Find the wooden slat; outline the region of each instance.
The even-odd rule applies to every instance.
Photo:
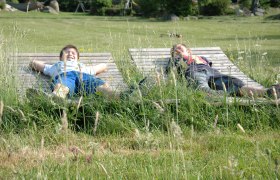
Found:
[[[24,94],[26,89],[31,87],[36,88],[41,88],[46,91],[50,91],[49,87],[51,81],[49,77],[43,75],[30,69],[29,64],[31,60],[37,60],[44,61],[48,64],[53,64],[59,60],[59,55],[56,53],[20,53],[9,57],[10,64],[15,64],[17,68],[18,80],[18,89],[19,93]],[[108,66],[108,71],[96,76],[102,79],[109,83],[114,90],[118,91],[128,88],[124,81],[122,75],[118,69],[112,57],[111,53],[80,53],[80,61],[87,65],[95,65],[101,63],[106,63]]]
[[[241,71],[240,71],[238,67],[231,62],[221,49],[220,47],[199,47],[197,48],[190,48],[193,55],[203,56],[209,59],[213,64],[213,68],[217,69],[220,72],[224,74],[239,78],[248,86],[252,86],[258,88],[265,88],[255,81],[250,78]],[[140,49],[136,48],[132,48],[128,50],[133,61],[141,72],[146,76],[150,74],[156,71],[160,72],[161,68],[165,69],[168,63],[170,56],[170,48],[142,48]]]

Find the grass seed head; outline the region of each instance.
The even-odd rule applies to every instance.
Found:
[[[23,110],[22,112],[19,108],[18,110],[21,116],[23,121],[26,121],[26,118],[23,112]]]
[[[278,99],[275,87],[272,88],[273,92],[273,95],[276,101]]]
[[[172,70],[171,72],[174,83],[175,86],[177,86],[177,81],[175,75],[175,74]]]
[[[160,86],[161,85],[160,76],[160,75],[157,71],[156,73],[156,77],[157,85]]]
[[[94,126],[93,133],[95,136],[97,129],[99,118],[99,113],[97,110],[96,115]]]
[[[133,134],[134,139],[136,140],[140,140],[141,138],[141,136],[140,131],[136,128],[135,127]]]
[[[243,127],[242,128],[241,124],[238,123],[237,125],[240,130],[244,133],[245,133],[245,131]]]
[[[61,130],[66,131],[68,128],[68,122],[66,110],[63,110],[62,116],[61,119],[61,127],[62,125]]]
[[[0,125],[2,122],[3,111],[4,109],[4,104],[2,100],[0,102]]]
[[[81,103],[83,99],[83,97],[82,95],[79,99],[77,106],[77,111],[80,107]]]
[[[174,138],[179,139],[183,139],[182,135],[182,131],[179,125],[173,120],[172,121],[170,125],[170,129],[171,133],[172,134]]]
[[[160,113],[164,113],[164,110],[157,102],[153,101],[152,102],[154,106],[159,112]]]
[[[218,114],[217,114],[215,118],[213,127],[216,128],[219,117]]]

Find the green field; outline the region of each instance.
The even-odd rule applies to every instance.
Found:
[[[16,178],[83,179],[186,179],[280,179],[280,114],[279,107],[270,105],[245,106],[229,106],[225,104],[219,107],[214,107],[206,103],[204,94],[185,87],[185,82],[178,81],[176,88],[172,80],[164,86],[153,88],[146,97],[139,96],[141,104],[130,101],[117,101],[98,98],[78,109],[74,107],[67,109],[68,129],[64,131],[61,117],[62,107],[50,105],[47,101],[41,100],[30,102],[26,99],[19,99],[13,87],[19,79],[13,78],[14,67],[9,63],[8,54],[16,52],[58,52],[65,44],[75,44],[81,52],[111,52],[129,85],[142,78],[130,62],[127,48],[154,47],[171,47],[174,43],[182,42],[192,47],[220,46],[231,60],[247,74],[265,86],[269,86],[280,81],[280,20],[271,18],[280,13],[279,9],[274,9],[264,17],[237,17],[233,16],[213,17],[202,17],[196,20],[171,22],[135,17],[100,17],[81,14],[63,13],[59,15],[45,14],[37,12],[21,13],[0,12],[0,98],[0,120],[1,124],[0,135],[0,179]],[[152,105],[151,101],[165,98],[179,98],[181,102],[179,106],[173,105],[164,105],[165,112],[161,113]],[[100,114],[96,133],[93,132],[96,112]],[[183,38],[168,37],[167,32],[181,33]],[[5,104],[2,113],[1,104]]]

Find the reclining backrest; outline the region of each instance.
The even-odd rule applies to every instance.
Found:
[[[167,65],[170,58],[170,48],[132,48],[128,50],[132,59],[136,65],[139,70],[146,76],[155,74],[155,72],[161,73],[161,69],[165,69]],[[248,86],[259,88],[265,88],[255,81],[250,78],[242,72],[241,72],[237,66],[233,64],[221,49],[220,47],[205,47],[201,48],[190,48],[193,55],[203,56],[212,61],[213,65],[212,67],[224,74],[230,75],[236,77],[240,79]]]
[[[13,62],[16,64],[18,76],[17,82],[18,86],[18,90],[21,94],[24,93],[27,88],[41,88],[46,91],[50,91],[49,87],[51,81],[50,77],[45,76],[31,69],[29,66],[30,61],[35,60],[45,61],[48,64],[52,64],[58,61],[59,57],[58,53],[21,53],[11,57]],[[109,83],[112,88],[117,91],[121,90],[127,87],[125,83],[124,84],[123,78],[114,61],[112,57],[111,53],[80,53],[80,60],[81,62],[89,65],[93,64],[94,65],[101,63],[106,63],[108,66],[108,71],[103,73],[97,76]]]

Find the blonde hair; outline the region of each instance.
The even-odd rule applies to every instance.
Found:
[[[171,57],[173,60],[175,53],[175,51],[178,45],[181,45],[185,47],[186,48],[188,47],[184,44],[180,43],[176,44],[174,44],[171,49],[170,51]]]

